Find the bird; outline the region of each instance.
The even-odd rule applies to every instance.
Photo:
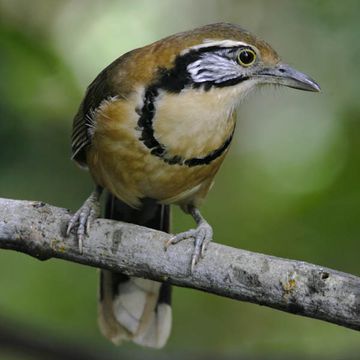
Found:
[[[213,184],[215,176],[229,150],[236,126],[236,110],[241,101],[253,90],[269,84],[316,92],[320,91],[319,85],[308,76],[284,63],[269,44],[238,25],[226,23],[215,23],[172,35],[146,46],[130,51],[116,59],[102,71],[89,86],[73,121],[72,138],[72,159],[80,166],[89,170],[96,188],[68,223],[67,234],[74,233],[78,240],[79,251],[82,252],[92,223],[100,214],[99,199],[104,190],[108,193],[105,208],[105,218],[133,223],[170,233],[170,205],[177,205],[194,219],[197,227],[171,236],[165,245],[165,249],[185,239],[194,240],[194,249],[189,267],[192,274],[213,236],[212,227],[201,214],[199,208]],[[144,346],[160,348],[166,344],[172,325],[170,284],[135,278],[105,270],[100,271],[99,322],[101,332],[116,344],[129,340]]]

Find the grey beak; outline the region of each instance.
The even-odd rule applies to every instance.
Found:
[[[315,81],[305,74],[294,69],[286,64],[280,63],[273,67],[264,69],[258,72],[257,76],[260,78],[262,83],[270,83],[282,85],[290,87],[297,89],[308,91],[318,92],[321,90],[319,85]]]

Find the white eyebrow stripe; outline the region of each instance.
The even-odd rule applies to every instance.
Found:
[[[199,44],[186,49],[181,52],[181,56],[187,53],[192,50],[196,50],[204,48],[216,46],[219,47],[224,47],[224,48],[228,47],[249,46],[247,43],[238,41],[230,40],[221,40],[207,39],[201,44]]]

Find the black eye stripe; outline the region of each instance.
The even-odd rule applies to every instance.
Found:
[[[173,65],[170,69],[159,68],[158,71],[156,85],[160,88],[173,93],[180,93],[184,88],[193,86],[197,88],[202,87],[207,91],[213,87],[222,87],[235,85],[243,81],[247,80],[248,77],[243,75],[231,77],[229,76],[222,79],[207,79],[200,81],[194,81],[188,67],[197,62],[203,61],[202,65],[194,66],[192,68],[192,72],[198,76],[208,73],[211,74],[216,74],[218,70],[209,64],[209,66],[204,66],[206,61],[206,56],[210,53],[231,62],[235,64],[238,63],[238,55],[240,51],[248,49],[256,54],[254,50],[248,45],[240,45],[236,46],[223,47],[219,46],[212,46],[190,50],[184,54],[177,55]]]

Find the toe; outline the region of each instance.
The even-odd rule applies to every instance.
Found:
[[[205,236],[206,232],[205,234],[205,230],[200,228],[197,233],[196,236],[195,241],[195,245],[192,260],[192,270],[197,263],[198,263],[200,256],[203,244],[204,244]]]
[[[183,240],[188,239],[193,237],[197,234],[197,230],[193,229],[190,230],[176,235],[175,235],[165,242],[165,249],[166,249],[171,245],[177,244],[179,242]]]
[[[210,242],[211,242],[212,238],[212,233],[209,234],[207,233],[201,247],[201,257],[203,258]]]
[[[197,262],[195,256],[193,256],[192,259],[191,263],[191,267],[190,271],[192,275],[195,269],[196,264]]]
[[[92,193],[84,203],[80,209],[73,215],[68,224],[66,231],[66,234],[68,237],[73,230],[74,233],[76,228],[76,237],[78,241],[78,245],[80,253],[82,253],[83,246],[84,240],[86,235],[90,233],[90,228],[92,223],[98,216],[100,212],[99,195],[100,197],[101,191],[98,189]]]
[[[78,213],[75,213],[71,218],[68,224],[66,231],[66,236],[69,236],[72,230],[78,221],[79,219]]]
[[[194,243],[194,251],[191,258],[191,273],[193,273],[195,268],[201,257],[203,257],[206,250],[207,246],[212,239],[213,234],[212,229],[208,223],[202,224],[195,229],[192,229],[182,233],[175,235],[165,242],[164,246],[165,252],[170,245],[176,244],[181,241],[186,239],[193,238],[195,242]]]
[[[84,236],[82,235],[78,235],[78,245],[79,253],[82,254],[83,252],[83,242]]]

